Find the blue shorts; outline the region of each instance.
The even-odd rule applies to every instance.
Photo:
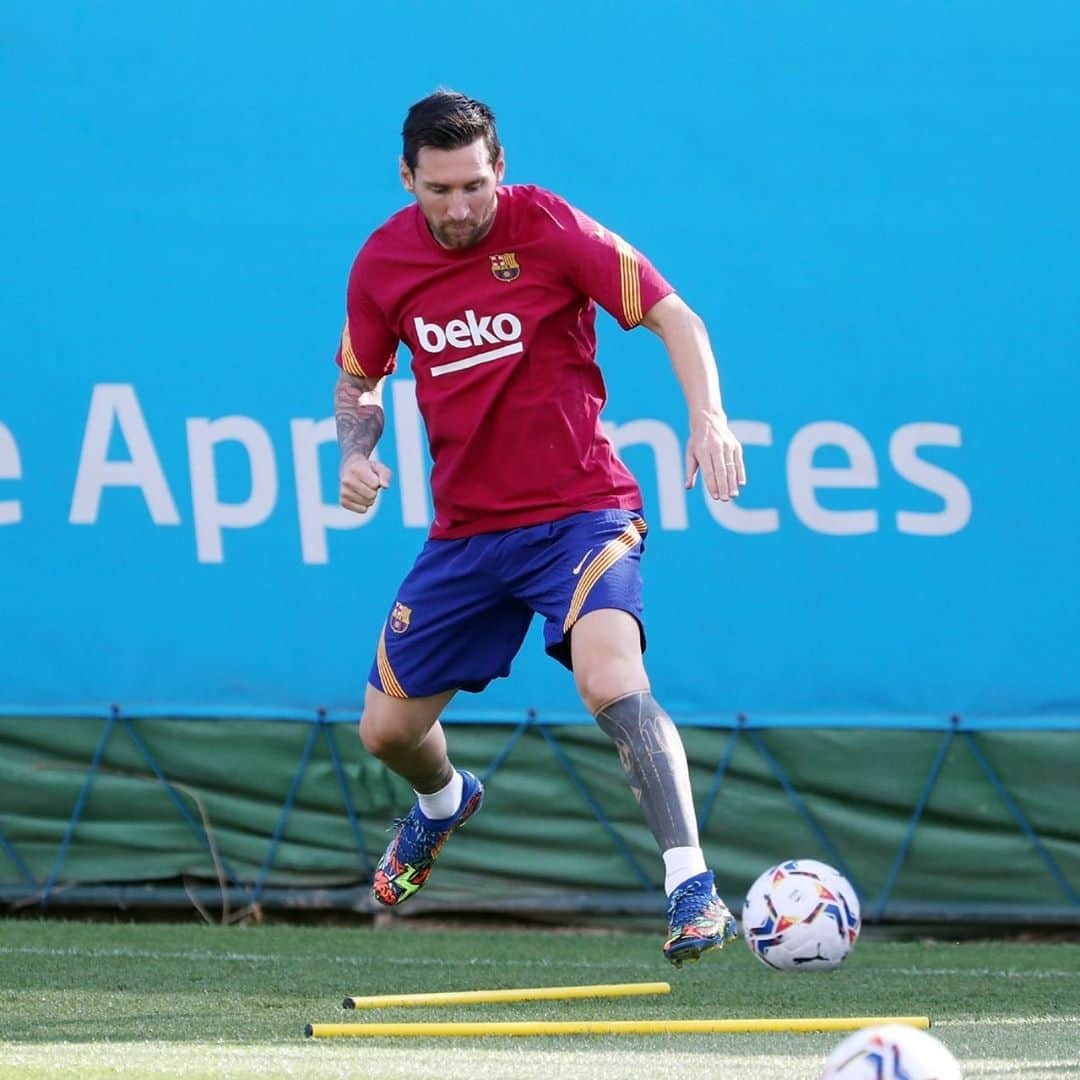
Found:
[[[577,619],[594,609],[613,608],[630,612],[642,627],[640,559],[647,527],[638,513],[624,510],[585,511],[557,521],[454,540],[428,540],[401,586],[382,631],[369,679],[373,686],[393,698],[424,697],[450,689],[481,690],[494,678],[507,676],[535,612],[545,617],[544,639],[547,653],[571,669],[570,633]],[[641,628],[642,650],[646,638]]]

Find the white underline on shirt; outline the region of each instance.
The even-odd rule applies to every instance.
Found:
[[[431,373],[434,377],[490,362],[511,355],[522,353],[524,349],[523,342],[517,342],[499,348],[448,363],[432,366]]]

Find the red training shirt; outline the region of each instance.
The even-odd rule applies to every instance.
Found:
[[[674,290],[639,252],[556,195],[533,185],[500,186],[496,219],[482,242],[464,249],[445,249],[433,238],[417,203],[398,212],[370,236],[355,260],[348,283],[347,318],[335,362],[357,377],[379,378],[395,370],[398,342],[410,347],[418,405],[426,425],[433,462],[431,483],[435,514],[430,537],[447,540],[555,520],[583,510],[642,507],[639,487],[602,430],[599,418],[607,393],[596,359],[595,303],[600,303],[626,330],[635,327],[654,304]]]

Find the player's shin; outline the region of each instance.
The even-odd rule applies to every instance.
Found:
[[[623,769],[661,852],[677,849],[699,849],[698,833],[685,751],[677,727],[648,690],[629,694],[607,704],[597,712],[595,718],[599,726],[615,743]]]
[[[637,691],[611,702],[596,712],[596,720],[617,746],[621,763],[665,860],[668,930],[663,952],[666,958],[677,967],[723,945],[737,934],[735,920],[716,892],[713,874],[706,869],[699,842],[685,750],[675,724],[648,691]]]

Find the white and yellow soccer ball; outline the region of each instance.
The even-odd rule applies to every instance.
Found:
[[[844,1039],[834,1050],[827,1060],[819,1080],[963,1080],[960,1067],[955,1058],[941,1042],[921,1030],[900,1025],[883,1025],[857,1031]]]
[[[789,860],[770,868],[757,878],[747,894],[742,911],[742,933],[752,953],[767,966],[779,970],[828,970],[838,966],[854,946],[861,926],[860,904],[854,889],[839,871],[816,859]]]

